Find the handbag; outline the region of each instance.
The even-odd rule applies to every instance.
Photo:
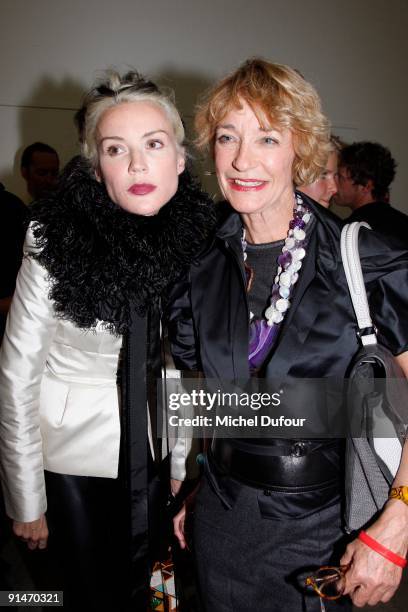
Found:
[[[361,226],[371,229],[367,223],[354,222],[344,226],[341,236],[341,254],[349,291],[357,321],[357,334],[362,346],[352,362],[347,385],[346,403],[349,420],[349,433],[346,444],[345,473],[345,516],[346,530],[350,532],[359,529],[370,521],[383,507],[389,496],[389,490],[399,466],[404,442],[407,434],[408,414],[408,383],[403,371],[389,350],[378,342],[377,331],[371,319],[358,250],[358,235]]]
[[[166,561],[158,561],[154,564],[150,584],[150,609],[159,612],[177,612],[178,608],[178,601],[176,591],[176,586],[173,560],[171,554]]]

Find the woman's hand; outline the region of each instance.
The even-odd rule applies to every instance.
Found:
[[[389,601],[398,587],[402,576],[402,569],[357,539],[348,545],[344,555],[340,561],[340,565],[352,564],[346,574],[346,582],[344,594],[349,594],[355,606],[360,607]],[[379,519],[366,530],[369,535],[388,549],[405,558],[408,547],[408,506],[397,500],[391,500],[387,504]]]
[[[170,480],[170,486],[171,494],[175,497],[177,496],[180,491],[183,481],[172,478]]]
[[[49,534],[45,515],[43,513],[38,520],[30,522],[25,522],[13,521],[13,531],[15,535],[25,542],[30,550],[39,549],[46,549]]]
[[[182,507],[180,511],[176,515],[173,519],[174,534],[178,540],[181,549],[186,549],[187,545],[185,538],[184,528],[185,522],[186,512],[187,514],[186,506],[186,502],[184,502]]]
[[[178,540],[181,549],[189,548],[186,540],[185,527],[185,523],[187,514],[192,512],[194,505],[195,501],[195,497],[201,483],[198,483],[194,490],[189,494],[185,500],[181,509],[176,515],[173,519],[174,534]]]

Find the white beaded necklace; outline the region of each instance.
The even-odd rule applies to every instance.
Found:
[[[299,272],[302,266],[302,261],[306,254],[307,239],[305,229],[312,218],[312,214],[310,210],[304,203],[300,194],[296,193],[293,217],[289,224],[289,230],[281,253],[278,258],[278,269],[271,292],[270,305],[266,308],[263,319],[254,319],[251,312],[250,321],[249,361],[252,369],[257,369],[261,364],[272,347],[277,335],[278,328],[290,306],[290,296],[299,277]],[[246,247],[247,247],[245,228],[242,235],[242,245],[244,262],[247,258]]]

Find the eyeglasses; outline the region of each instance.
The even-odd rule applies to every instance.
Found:
[[[305,583],[306,587],[312,587],[322,600],[326,600],[331,601],[339,599],[343,595],[345,587],[345,576],[350,566],[349,564],[337,567],[329,566],[320,567],[315,574],[306,578]],[[322,606],[322,610],[324,610],[324,606]]]

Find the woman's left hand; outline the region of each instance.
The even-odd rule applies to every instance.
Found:
[[[172,478],[170,480],[170,486],[171,492],[174,497],[176,497],[180,491],[183,481]]]
[[[351,564],[346,574],[346,582],[344,594],[350,595],[354,605],[360,607],[389,601],[395,592],[401,580],[402,569],[359,540],[357,539],[347,546],[345,553],[340,561],[341,565]],[[388,549],[405,558],[408,547],[408,507],[400,501],[394,500],[388,502],[384,510],[377,521],[366,530],[369,535]]]
[[[25,542],[30,550],[35,550],[36,548],[45,549],[47,546],[49,532],[48,531],[47,521],[45,515],[41,514],[39,519],[29,522],[25,522],[13,521],[13,531],[15,535]]]

